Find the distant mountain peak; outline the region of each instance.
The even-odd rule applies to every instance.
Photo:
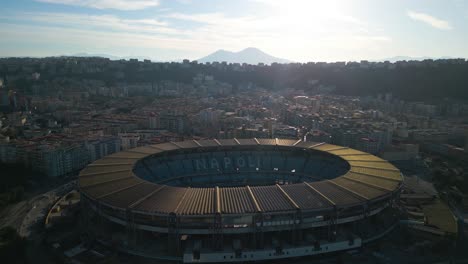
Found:
[[[222,49],[220,49],[218,50],[211,54],[221,53],[224,53],[229,52],[229,51]]]
[[[259,49],[255,47],[248,47],[242,50],[243,51],[255,51],[264,52]]]
[[[253,47],[248,47],[240,51],[234,52],[221,49],[214,52],[209,55],[198,60],[199,62],[203,63],[208,62],[212,62],[216,61],[221,62],[225,61],[229,63],[241,63],[256,64],[261,63],[270,64],[275,62],[280,63],[288,63],[291,61],[284,59],[275,57],[264,52],[257,48]]]

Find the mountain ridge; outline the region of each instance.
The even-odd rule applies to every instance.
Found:
[[[220,49],[208,55],[197,60],[197,61],[201,63],[210,62],[221,62],[225,61],[229,63],[241,63],[256,64],[261,63],[270,64],[275,62],[280,63],[289,63],[290,61],[286,59],[276,57],[266,53],[257,48],[253,47],[249,47],[237,52]]]

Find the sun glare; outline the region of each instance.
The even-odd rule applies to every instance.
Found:
[[[322,20],[324,19],[335,18],[341,14],[343,6],[336,1],[317,1],[297,0],[295,1],[289,1],[286,3],[279,3],[275,4],[275,9],[279,16],[283,18],[292,22],[311,21]]]

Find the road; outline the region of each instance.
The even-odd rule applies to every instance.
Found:
[[[43,223],[49,209],[58,199],[76,186],[76,181],[71,181],[52,190],[29,199],[10,206],[4,209],[0,214],[0,228],[10,226],[15,227],[21,237],[29,239],[33,239],[34,231],[41,230],[43,227]]]

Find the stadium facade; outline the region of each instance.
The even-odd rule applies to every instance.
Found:
[[[388,162],[370,154],[348,148],[329,144],[280,139],[257,139],[194,140],[145,146],[113,154],[91,164],[79,174],[79,187],[82,195],[83,217],[85,229],[90,237],[126,252],[146,257],[179,261],[187,263],[208,262],[239,262],[299,257],[360,248],[365,243],[381,237],[391,230],[397,220],[394,210],[394,201],[398,198],[402,180],[401,172]]]

